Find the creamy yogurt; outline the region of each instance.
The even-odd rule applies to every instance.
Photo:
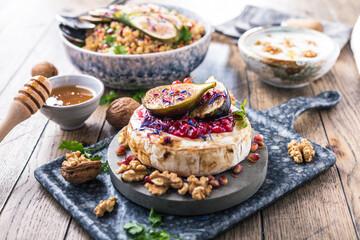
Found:
[[[294,32],[274,31],[269,32],[262,32],[257,34],[253,34],[248,40],[248,47],[255,53],[263,57],[276,59],[283,60],[298,60],[315,59],[321,57],[328,48],[328,43],[319,37],[313,34],[309,34],[304,32]]]

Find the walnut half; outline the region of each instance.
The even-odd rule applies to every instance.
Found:
[[[202,200],[206,198],[211,192],[212,188],[212,185],[209,184],[209,182],[208,178],[203,176],[199,179],[193,175],[192,175],[187,178],[187,179],[189,186],[188,192],[191,194],[193,199],[198,200]]]
[[[78,184],[84,183],[95,178],[100,174],[101,170],[101,161],[92,161],[88,159],[79,151],[66,154],[66,158],[67,160],[62,163],[61,173],[65,180],[71,183]]]
[[[301,139],[301,142],[299,143],[295,140],[291,140],[287,147],[289,148],[288,152],[290,155],[290,157],[292,157],[296,163],[302,163],[304,159],[306,163],[307,162],[311,162],[315,154],[315,152],[310,142],[306,139]]]
[[[148,173],[147,170],[146,166],[141,164],[140,161],[136,160],[132,160],[128,165],[124,164],[121,165],[116,171],[117,174],[123,173],[123,175],[121,176],[123,180],[128,182],[139,181],[143,180]]]
[[[165,172],[161,173],[157,170],[153,172],[149,176],[152,182],[153,183],[146,183],[145,186],[151,194],[160,196],[161,195],[165,193],[170,187],[176,189],[180,189],[183,187],[184,183],[180,177],[178,177],[176,173],[170,173],[167,171],[163,171]]]

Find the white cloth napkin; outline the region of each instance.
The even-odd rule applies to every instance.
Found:
[[[353,52],[354,57],[358,70],[358,71],[360,75],[360,15],[356,22],[352,32],[350,44],[351,44],[351,48]]]

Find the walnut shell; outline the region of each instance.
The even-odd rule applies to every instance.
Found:
[[[84,183],[91,180],[95,178],[100,174],[101,170],[101,161],[90,161],[88,162],[80,163],[79,165],[72,167],[68,167],[62,166],[61,169],[61,173],[65,180],[71,183],[78,184]]]
[[[48,78],[58,75],[58,71],[56,67],[52,64],[48,62],[44,62],[37,64],[32,68],[31,73],[32,76],[36,76],[40,75],[44,76]]]
[[[107,110],[106,115],[106,119],[109,123],[112,126],[117,129],[120,129],[127,125],[133,113],[140,105],[138,102],[131,98],[127,97],[123,97],[117,99],[112,102]]]

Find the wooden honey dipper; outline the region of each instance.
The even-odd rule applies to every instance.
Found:
[[[52,90],[51,84],[47,78],[43,76],[39,75],[34,77],[21,88],[11,104],[9,110],[5,119],[0,125],[0,142],[4,139],[7,134],[18,124],[23,121],[27,119],[41,108],[46,101],[50,94]]]

